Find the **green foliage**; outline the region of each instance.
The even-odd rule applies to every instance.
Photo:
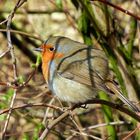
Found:
[[[113,70],[116,75],[118,81],[121,87],[122,92],[126,95],[127,93],[124,83],[121,73],[120,73],[116,59],[112,56],[111,57],[111,53],[109,57],[109,58],[112,70]]]
[[[10,102],[12,95],[13,97],[14,91],[11,87],[9,90],[8,88],[8,90],[4,96],[3,97],[3,101],[7,103],[9,103],[9,100]]]
[[[21,75],[20,75],[17,80],[19,84],[22,84],[25,80],[25,78]]]
[[[63,0],[55,0],[55,2],[58,8],[61,9],[63,8],[62,1]]]
[[[41,54],[38,54],[37,57],[36,64],[35,64],[37,68],[41,63]]]
[[[111,107],[104,105],[102,105],[102,108],[104,116],[105,122],[108,124],[109,122],[113,122],[114,121],[112,113]],[[117,140],[118,138],[117,139],[117,134],[114,126],[108,125],[107,128],[107,129],[109,140]],[[102,91],[100,92],[99,93],[99,98],[105,100],[109,101],[109,98],[107,94]]]
[[[26,132],[23,136],[22,140],[30,140],[30,137]]]
[[[34,140],[38,140],[39,136],[40,129],[41,131],[44,127],[43,124],[39,123],[41,124],[36,125],[35,129],[34,130],[33,138]]]
[[[0,115],[0,122],[4,121],[6,119],[6,115],[4,114],[2,115]]]
[[[140,135],[139,130],[138,130],[135,137],[135,140],[140,140]],[[138,127],[138,129],[139,129],[139,128]]]
[[[38,53],[36,60],[36,63],[31,65],[31,67],[36,68],[41,64],[41,54]]]
[[[6,95],[1,96],[2,103],[1,101],[0,103],[0,109],[4,109],[8,107],[14,92],[14,90],[10,88],[11,89],[7,89],[9,90],[4,94]],[[6,115],[5,114],[1,114],[3,115],[0,115],[0,122],[5,120],[6,119]]]
[[[92,41],[90,35],[90,23],[86,13],[85,10],[83,10],[81,15],[78,21],[78,25],[79,29],[82,33],[84,41],[87,45],[92,45]]]

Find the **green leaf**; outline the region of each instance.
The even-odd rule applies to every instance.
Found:
[[[116,75],[116,77],[121,87],[122,92],[126,95],[127,95],[127,93],[124,83],[121,73],[120,73],[116,59],[112,56],[110,54],[109,58],[111,66],[111,67]]]
[[[24,81],[24,77],[23,76],[19,76],[18,79],[18,81],[21,85]]]
[[[10,101],[12,96],[13,96],[14,92],[14,90],[10,88],[6,93],[3,98],[6,102],[9,102]]]
[[[55,2],[58,8],[61,9],[63,8],[62,0],[55,0]]]
[[[44,128],[43,124],[40,123],[35,127],[33,137],[34,140],[38,140],[39,132],[42,128]]]
[[[36,62],[35,66],[38,67],[41,63],[41,54],[39,54],[38,53]]]
[[[78,21],[78,25],[79,29],[81,32],[83,36],[84,42],[88,45],[92,45],[92,40],[90,36],[90,22],[85,11],[84,9]]]
[[[88,23],[88,18],[85,12],[86,11],[83,11],[78,21],[78,26],[81,32],[83,32],[85,35],[87,33]]]
[[[114,121],[113,119],[111,107],[110,107],[106,105],[102,105],[102,109],[104,114],[105,122],[108,123]],[[109,135],[109,140],[117,140],[118,138],[117,139],[117,134],[114,126],[108,125],[107,127],[108,137]],[[99,91],[99,98],[105,100],[109,101],[109,97],[108,96],[105,92],[101,91],[100,93]]]
[[[42,59],[41,58],[41,54],[38,54],[36,59],[36,63],[35,64],[31,64],[32,69],[33,68],[37,68],[41,63]]]
[[[30,136],[26,133],[25,133],[22,139],[23,140],[30,140]]]
[[[0,121],[4,121],[6,119],[6,115],[5,114],[1,114],[3,115],[0,115]]]

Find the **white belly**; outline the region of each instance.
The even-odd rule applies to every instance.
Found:
[[[56,75],[58,76],[53,81],[53,90],[54,94],[56,94],[60,99],[61,100],[74,103],[83,102],[84,102],[93,98],[95,98],[95,97],[97,94],[96,90],[87,86],[76,82],[62,77],[60,75]]]

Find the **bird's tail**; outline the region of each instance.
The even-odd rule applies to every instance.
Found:
[[[136,112],[140,112],[140,109],[129,100],[120,92],[117,86],[118,85],[114,85],[116,84],[110,81],[107,81],[109,82],[105,82],[107,83],[105,84],[107,89],[112,92],[124,103],[129,106],[132,110]]]

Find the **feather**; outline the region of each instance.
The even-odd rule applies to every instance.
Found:
[[[61,61],[59,66],[58,67],[58,71],[57,71],[61,76],[75,81],[82,84],[94,87],[98,87],[102,85],[104,82],[107,76],[108,72],[108,64],[104,56],[104,52],[101,50],[96,49],[92,48],[90,50],[87,48],[85,48],[80,51],[77,52],[75,57],[75,54],[72,55],[72,54],[66,57]],[[92,51],[90,53],[90,55],[88,55],[88,51]],[[81,57],[79,56],[83,56],[82,60]]]

